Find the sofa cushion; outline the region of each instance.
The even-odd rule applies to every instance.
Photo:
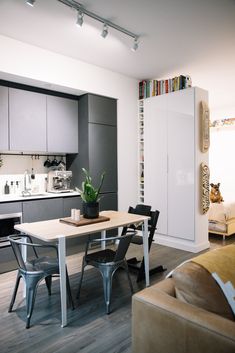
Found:
[[[182,301],[196,306],[217,314],[231,320],[234,320],[234,316],[232,311],[222,291],[210,273],[201,266],[195,263],[191,262],[187,262],[182,265],[174,270],[172,274],[175,284],[175,288],[176,298]]]

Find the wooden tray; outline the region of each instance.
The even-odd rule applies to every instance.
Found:
[[[110,220],[110,218],[105,216],[100,216],[97,218],[89,219],[82,216],[80,217],[80,221],[76,221],[74,220],[70,217],[62,218],[61,217],[60,222],[75,226],[77,227],[97,223],[108,221]]]

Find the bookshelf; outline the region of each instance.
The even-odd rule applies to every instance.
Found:
[[[144,203],[144,100],[139,100],[138,103],[138,202],[142,204]]]

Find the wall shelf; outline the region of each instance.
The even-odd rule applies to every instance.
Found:
[[[144,100],[139,100],[138,103],[138,202],[140,203],[144,203]]]

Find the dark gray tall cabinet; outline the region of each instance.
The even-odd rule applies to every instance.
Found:
[[[86,168],[90,173],[93,178],[95,186],[99,184],[101,172],[105,171],[106,173],[102,190],[102,196],[99,209],[104,210],[112,209],[117,211],[117,193],[118,189],[117,184],[117,103],[115,99],[100,96],[91,94],[87,94],[79,97],[78,107],[79,129],[79,153],[75,155],[67,155],[67,169],[73,171],[73,186],[80,187],[84,177],[82,171],[82,167]]]

